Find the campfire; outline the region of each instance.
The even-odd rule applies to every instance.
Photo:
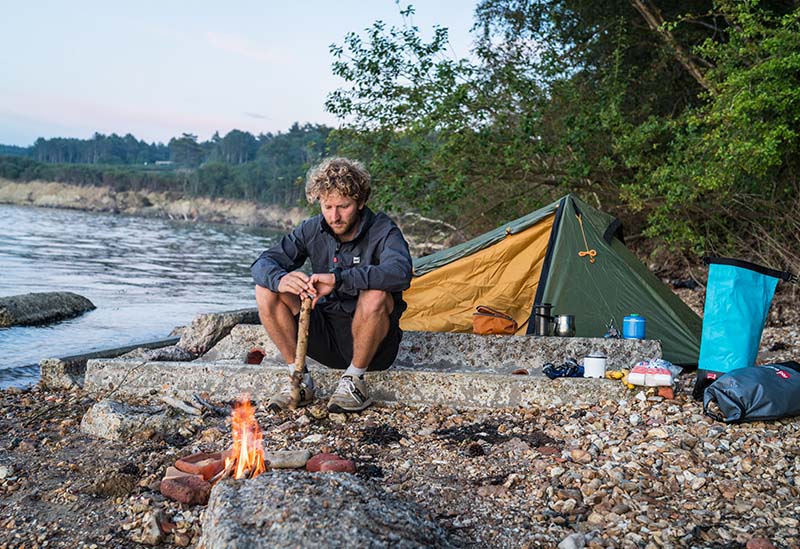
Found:
[[[244,395],[237,400],[231,413],[233,444],[231,449],[225,453],[225,467],[210,480],[212,484],[229,477],[236,479],[254,478],[267,470],[264,454],[262,432],[256,420],[253,407],[250,401],[249,395]]]

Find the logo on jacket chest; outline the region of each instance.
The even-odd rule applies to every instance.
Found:
[[[360,264],[361,259],[360,256],[354,256],[353,259],[353,264],[355,265]]]

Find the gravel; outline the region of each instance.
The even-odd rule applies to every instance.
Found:
[[[415,506],[432,518],[454,546],[523,547],[725,547],[761,546],[800,547],[800,422],[794,419],[726,426],[703,415],[701,405],[690,398],[694,374],[684,374],[674,401],[632,390],[627,398],[580,405],[518,409],[464,410],[442,407],[374,407],[354,416],[328,415],[322,402],[302,411],[271,414],[260,402],[256,412],[268,451],[286,449],[331,452],[357,463],[357,475],[368,487]],[[229,420],[208,414],[191,420],[175,432],[144,431],[128,442],[94,439],[78,429],[84,412],[107,395],[92,395],[78,389],[48,392],[36,387],[30,390],[10,389],[0,392],[0,547],[139,547],[144,544],[195,546],[201,536],[204,507],[180,504],[163,498],[157,488],[166,468],[185,455],[225,450],[231,443]],[[800,341],[796,308],[786,305],[780,318],[772,318],[762,340],[761,358],[778,361],[792,358]],[[692,307],[702,307],[702,291],[678,291]],[[127,404],[141,406],[157,404],[144,399]],[[206,395],[214,405],[226,405]]]

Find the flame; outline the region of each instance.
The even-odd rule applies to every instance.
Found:
[[[236,402],[231,414],[232,422],[233,446],[229,456],[225,461],[225,469],[231,469],[235,466],[232,475],[235,479],[254,478],[267,470],[265,464],[262,432],[256,420],[253,407],[250,403],[249,395],[243,395]]]

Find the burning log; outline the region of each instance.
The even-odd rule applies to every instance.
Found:
[[[305,368],[310,316],[312,305],[312,299],[305,295],[302,300],[299,318],[297,342],[295,357],[295,366],[291,377],[292,387],[290,409],[295,410],[300,399],[300,386]]]
[[[268,470],[264,457],[263,440],[262,432],[255,417],[254,409],[250,402],[249,396],[243,395],[235,404],[231,415],[232,423],[233,444],[225,459],[225,468],[210,480],[212,484],[229,477],[237,479],[253,478]]]

